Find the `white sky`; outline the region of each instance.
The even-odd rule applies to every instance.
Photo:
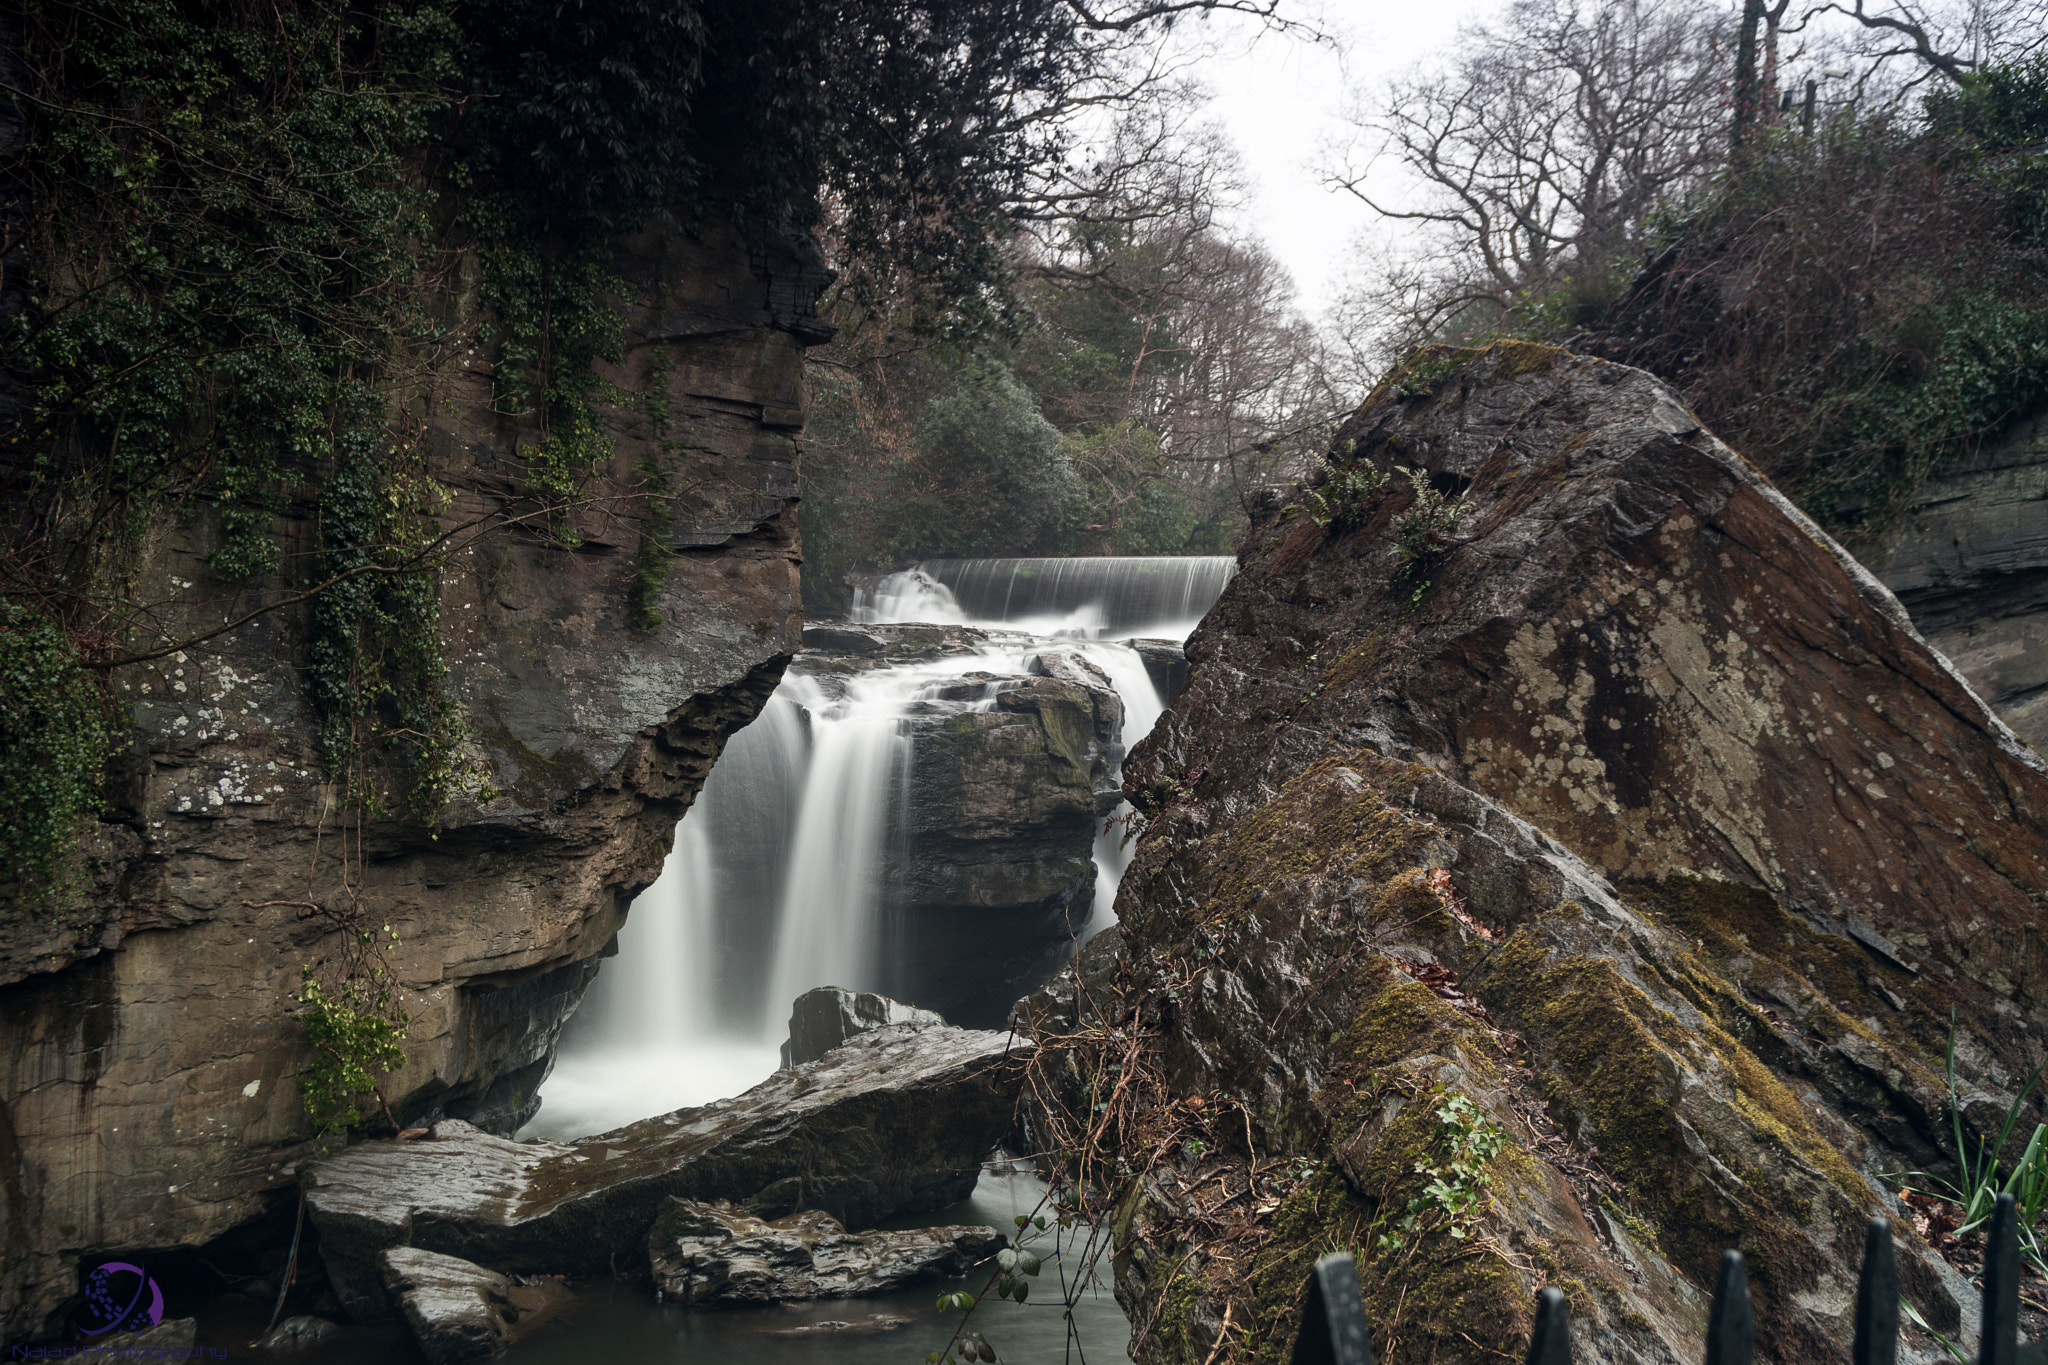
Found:
[[[1206,116],[1221,125],[1241,153],[1249,180],[1249,202],[1238,226],[1259,237],[1295,278],[1301,311],[1312,318],[1323,311],[1365,230],[1382,231],[1371,212],[1345,191],[1327,189],[1313,168],[1318,155],[1347,136],[1342,114],[1350,91],[1371,93],[1391,75],[1452,45],[1459,23],[1495,12],[1502,0],[1426,0],[1422,3],[1391,3],[1387,0],[1324,0],[1322,26],[1337,33],[1338,46],[1316,45],[1279,33],[1266,33],[1249,43],[1239,41],[1197,70],[1213,95]]]

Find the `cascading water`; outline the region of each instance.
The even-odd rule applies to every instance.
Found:
[[[1050,646],[1081,655],[1105,674],[1124,702],[1126,746],[1150,731],[1164,707],[1132,638],[1183,640],[1228,582],[1234,559],[1206,558],[933,561],[879,579],[856,595],[856,623],[952,623],[1000,633],[972,651],[848,672],[808,673],[794,666],[757,720],[733,737],[684,821],[660,879],[633,903],[616,958],[605,966],[569,1029],[531,1134],[567,1138],[738,1093],[773,1071],[792,999],[816,985],[890,990],[892,964],[881,959],[889,908],[890,843],[908,801],[915,717],[944,692],[954,712],[992,707],[993,694],[960,702],[963,674],[1024,674],[1030,657]],[[1127,855],[1114,818],[1095,839],[1096,890],[1084,937],[1114,922],[1111,906]]]

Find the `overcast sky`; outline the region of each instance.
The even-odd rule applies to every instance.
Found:
[[[1388,3],[1384,0],[1326,0],[1320,12],[1339,45],[1313,44],[1277,33],[1229,43],[1220,55],[1202,63],[1198,75],[1214,96],[1207,114],[1225,130],[1243,157],[1251,198],[1240,226],[1258,235],[1294,276],[1304,314],[1318,315],[1342,275],[1361,231],[1382,231],[1368,211],[1351,195],[1325,187],[1313,166],[1320,154],[1347,135],[1342,116],[1349,91],[1372,91],[1394,73],[1451,45],[1460,22],[1496,11],[1502,0],[1424,0],[1420,3]]]

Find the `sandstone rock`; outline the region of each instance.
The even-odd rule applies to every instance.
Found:
[[[1842,1359],[1865,1218],[1894,1206],[1887,1174],[1944,1167],[1947,1094],[1938,1072],[1952,1007],[1961,1009],[1958,1061],[1971,1125],[1999,1117],[2044,1049],[2048,784],[2039,763],[1919,638],[1892,596],[1643,373],[1534,346],[1442,355],[1417,393],[1383,389],[1340,432],[1332,460],[1387,470],[1387,487],[1317,520],[1299,497],[1255,524],[1238,578],[1188,643],[1188,687],[1126,765],[1127,792],[1150,820],[1118,897],[1123,939],[1020,1008],[1043,1034],[1092,1028],[1046,1058],[1047,1125],[1091,1123],[1090,1068],[1118,1063],[1132,1168],[1116,1214],[1119,1295],[1139,1325],[1139,1361],[1205,1361],[1225,1323],[1283,1357],[1303,1276],[1319,1251],[1358,1247],[1369,1310],[1390,1361],[1477,1361],[1526,1340],[1534,1291],[1548,1281],[1571,1295],[1576,1358],[1623,1362],[1699,1358],[1703,1309],[1724,1246],[1747,1253],[1760,1335],[1780,1361]],[[1903,1291],[1935,1327],[1955,1333],[1974,1296],[1898,1217]],[[1403,530],[1420,497],[1395,465],[1471,502],[1438,544]],[[1476,1133],[1504,1144],[1473,1181],[1445,1174]]]
[[[129,1358],[142,1359],[177,1359],[192,1351],[196,1343],[197,1318],[167,1319],[141,1331],[130,1334],[122,1334],[108,1344],[122,1350],[136,1353]]]
[[[648,1235],[647,1253],[655,1286],[663,1296],[693,1306],[719,1306],[857,1296],[889,1290],[928,1279],[960,1276],[1007,1244],[994,1228],[954,1226],[852,1234],[827,1214],[812,1209],[766,1222],[730,1205],[668,1199]]]
[[[816,1061],[854,1035],[897,1024],[945,1025],[945,1019],[934,1012],[915,1008],[874,993],[849,991],[839,987],[825,986],[808,991],[793,1002],[788,1038],[780,1048],[783,1068]]]
[[[134,742],[89,833],[77,896],[0,913],[0,1108],[12,1178],[0,1203],[0,1337],[53,1331],[93,1249],[196,1246],[266,1212],[286,1191],[313,1138],[294,1079],[309,1055],[287,1001],[303,964],[331,950],[329,911],[358,895],[403,943],[392,962],[412,1020],[407,1066],[384,1083],[402,1122],[458,1115],[508,1131],[528,1114],[561,1026],[634,895],[656,878],[676,825],[729,734],[756,714],[800,643],[794,473],[803,348],[821,327],[803,297],[826,277],[812,249],[707,223],[698,235],[654,230],[619,243],[626,364],[604,376],[633,394],[664,387],[671,429],[657,434],[637,401],[608,414],[618,457],[562,528],[583,538],[571,551],[519,530],[489,537],[442,575],[439,622],[451,683],[500,794],[486,804],[454,803],[436,830],[394,808],[351,839],[347,891],[336,821],[340,795],[318,757],[317,718],[300,673],[310,621],[305,607],[266,616],[188,652],[119,672],[113,686],[135,719]],[[456,493],[450,526],[518,505],[531,429],[499,415],[489,367],[452,345],[410,390],[428,473]],[[221,625],[220,602],[282,596],[282,584],[221,582],[206,565],[216,527],[205,517],[151,531],[132,588],[167,633]],[[674,552],[653,631],[633,628],[626,603],[635,550],[640,462],[664,439],[689,445],[691,474],[663,532]],[[473,270],[436,307],[467,327],[479,312]],[[290,510],[300,566],[319,543],[310,504]]]
[[[511,1297],[513,1286],[507,1278],[455,1257],[409,1247],[393,1247],[379,1253],[378,1265],[385,1291],[394,1302],[430,1365],[444,1365],[496,1353],[509,1343],[517,1312]]]
[[[829,1319],[789,1328],[771,1329],[761,1335],[777,1338],[810,1338],[824,1336],[863,1335],[895,1331],[914,1324],[915,1319],[901,1314],[872,1314],[862,1318],[846,1320]]]
[[[805,649],[855,655],[881,653],[888,643],[877,634],[837,624],[806,625],[801,633]]]
[[[375,1261],[389,1247],[408,1246],[463,1258],[505,1272],[605,1273],[644,1257],[647,1234],[667,1197],[728,1200],[765,1219],[816,1208],[855,1228],[893,1215],[944,1208],[971,1193],[983,1159],[1010,1126],[1026,1045],[1014,1045],[1008,1035],[901,1023],[857,1036],[819,1061],[782,1071],[739,1097],[643,1121],[575,1144],[507,1142],[454,1120],[437,1124],[427,1141],[364,1143],[306,1168],[306,1207],[330,1278],[352,1317],[374,1318],[386,1312]]]

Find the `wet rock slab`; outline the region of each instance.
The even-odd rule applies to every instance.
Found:
[[[435,1125],[427,1141],[365,1143],[308,1167],[301,1180],[329,1275],[352,1317],[369,1320],[392,1311],[375,1262],[386,1248],[408,1246],[455,1256],[504,1272],[606,1273],[644,1257],[646,1236],[667,1197],[729,1200],[766,1219],[819,1208],[849,1227],[944,1207],[970,1194],[982,1160],[1010,1124],[1027,1045],[1000,1033],[903,1023],[860,1035],[816,1062],[780,1072],[739,1097],[650,1119],[573,1144],[507,1141],[453,1120]]]
[[[513,1323],[518,1315],[510,1279],[458,1258],[409,1247],[392,1247],[379,1254],[378,1265],[383,1284],[431,1365],[443,1365],[496,1353],[510,1342]]]
[[[811,1209],[770,1223],[731,1205],[669,1199],[649,1232],[647,1251],[656,1290],[668,1298],[695,1306],[758,1304],[873,1294],[929,1279],[960,1276],[1002,1248],[1007,1240],[991,1226],[954,1226],[850,1234],[832,1217]]]

